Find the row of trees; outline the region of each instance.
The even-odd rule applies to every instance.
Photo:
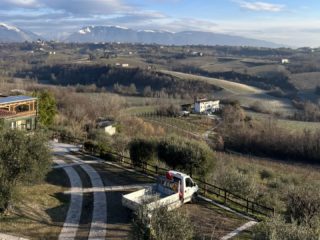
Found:
[[[263,76],[248,74],[246,68],[244,73],[237,71],[232,70],[228,71],[217,72],[210,72],[194,66],[192,65],[174,65],[173,70],[181,72],[197,74],[198,75],[210,77],[215,78],[219,78],[232,81],[246,84],[267,90],[271,90],[275,88],[278,88],[286,92],[295,91],[295,87],[293,85],[289,80],[288,74],[284,71],[273,72],[269,72]],[[258,62],[256,65],[259,66]]]
[[[96,84],[96,86],[100,88],[104,87],[108,88],[112,87],[116,84],[129,87],[131,84],[135,84],[136,88],[141,90],[141,94],[143,92],[144,88],[150,86],[153,91],[160,91],[164,88],[166,93],[170,95],[177,94],[183,94],[187,93],[192,94],[196,92],[199,94],[208,94],[220,89],[211,84],[205,82],[193,80],[180,80],[180,79],[164,73],[149,71],[138,68],[116,68],[111,66],[91,65],[56,65],[54,66],[49,66],[35,67],[30,71],[22,71],[16,74],[20,77],[26,77],[27,75],[40,80],[46,81],[50,80],[51,84],[68,85],[75,85],[80,84],[85,85]]]
[[[174,169],[179,169],[187,172],[191,174],[196,174],[201,177],[205,178],[212,168],[214,163],[214,155],[210,148],[204,143],[192,140],[186,140],[180,137],[175,136],[171,136],[163,139],[145,140],[147,139],[134,139],[129,146],[130,156],[134,164],[138,166],[143,166],[155,160],[159,160],[168,166]]]
[[[315,131],[305,130],[301,132],[291,132],[278,126],[276,122],[272,119],[261,122],[254,121],[247,117],[242,109],[238,105],[232,106],[230,105],[224,108],[222,115],[224,123],[220,129],[220,133],[223,137],[225,147],[234,150],[245,153],[251,153],[259,155],[279,158],[284,159],[293,159],[306,162],[320,163],[320,131]]]
[[[304,121],[315,122],[319,122],[320,120],[320,106],[309,101],[305,102],[301,102],[293,101],[294,104],[297,109],[300,110],[295,113],[294,114],[292,118],[295,120]]]

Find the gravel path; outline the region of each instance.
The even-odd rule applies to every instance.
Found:
[[[97,191],[93,191],[93,212],[91,225],[88,239],[105,239],[106,234],[107,214],[107,201],[105,192]],[[93,189],[98,188],[96,189],[104,188],[103,182],[100,176],[94,168],[86,164],[80,164],[79,166],[87,173],[90,179]],[[76,163],[85,163],[81,159],[77,157],[72,155],[67,154],[64,156]]]
[[[70,180],[71,189],[70,190],[71,193],[70,204],[66,219],[58,239],[74,239],[77,233],[77,232],[79,225],[81,215],[82,207],[83,196],[82,191],[82,183],[80,178],[76,171],[71,167],[65,167],[64,170],[67,174]],[[62,166],[66,164],[63,160],[55,159],[54,160],[55,163]]]
[[[70,178],[71,184],[74,187],[74,184],[78,184],[78,189],[72,188],[71,192],[74,193],[75,190],[80,197],[81,195],[81,200],[75,198],[77,195],[74,194],[70,195],[75,197],[74,201],[79,201],[77,205],[73,204],[72,198],[71,203],[65,224],[63,229],[60,235],[60,239],[74,239],[76,235],[77,229],[79,226],[79,222],[81,214],[82,204],[82,198],[83,188],[79,185],[78,181],[81,183],[80,177],[72,167],[78,165],[86,172],[90,179],[93,188],[104,188],[103,182],[100,176],[96,171],[96,170],[77,157],[69,154],[71,150],[76,150],[71,145],[65,144],[53,143],[54,154],[58,155],[63,156],[73,161],[75,164],[67,164],[61,160],[56,160],[55,163],[64,168]],[[106,196],[105,192],[97,191],[93,191],[93,208],[92,219],[88,239],[94,240],[101,239],[105,239],[106,235],[107,211],[107,203]],[[72,182],[72,179],[76,180],[74,175],[78,176],[77,182]],[[75,225],[73,219],[74,218],[78,221]],[[77,206],[77,213],[74,211]]]
[[[4,234],[0,233],[0,240],[28,240],[28,239],[20,237],[10,235],[6,234]]]

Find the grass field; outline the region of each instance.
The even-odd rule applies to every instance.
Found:
[[[293,74],[291,78],[291,81],[294,85],[296,87],[299,89],[306,90],[313,90],[318,86],[320,86],[320,72],[311,72],[309,73],[305,73]]]
[[[213,184],[221,185],[218,177],[230,173],[235,170],[245,175],[249,184],[251,184],[252,190],[250,190],[251,198],[263,205],[274,208],[277,214],[283,214],[286,209],[286,198],[288,191],[292,191],[296,187],[315,186],[320,186],[320,170],[319,166],[311,165],[302,163],[298,163],[288,160],[284,161],[270,158],[264,158],[241,154],[232,154],[221,152],[216,152],[216,163],[217,169],[213,169]],[[243,192],[238,194],[245,196]]]
[[[226,153],[220,152],[216,152],[216,154],[218,161],[221,161],[233,163],[238,166],[244,169],[249,169],[254,170],[259,173],[262,170],[269,170],[273,172],[275,177],[291,178],[293,177],[302,181],[309,181],[318,180],[320,184],[320,167],[318,166],[292,162],[288,161],[288,162],[277,160],[269,158],[262,158],[253,156],[245,155],[237,155]]]
[[[25,237],[29,239],[57,239],[63,225],[68,208],[69,197],[63,193],[67,188],[69,184],[67,177],[63,170],[54,170],[49,173],[45,182],[32,186],[19,186],[19,190],[15,198],[16,200],[14,206],[9,215],[0,218],[0,232],[22,237]]]
[[[174,131],[183,131],[186,133],[190,133],[197,136],[201,137],[205,132],[211,128],[212,128],[213,124],[212,120],[202,116],[192,115],[188,117],[178,117],[174,118],[172,117],[154,116],[142,117],[146,120],[165,128],[168,128],[170,133],[170,129]]]
[[[258,121],[272,119],[272,121],[280,127],[288,130],[292,132],[301,132],[305,130],[312,130],[310,131],[320,130],[320,122],[309,122],[299,121],[284,119],[279,119],[271,118],[271,116],[267,114],[257,113],[253,112],[249,111],[251,112],[247,112],[247,114],[255,119],[260,120]]]
[[[203,81],[222,88],[231,93],[238,94],[254,94],[263,93],[263,91],[257,88],[249,86],[244,84],[236,83],[224,80],[213,78],[205,77],[189,74],[171,71],[161,71],[167,74],[172,75],[181,79],[192,80],[196,80]]]

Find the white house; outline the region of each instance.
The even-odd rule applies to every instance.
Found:
[[[112,126],[114,125],[111,125],[104,127],[105,134],[106,133],[111,136],[115,135],[116,133],[116,127]]]
[[[289,64],[290,62],[290,60],[288,59],[282,59],[281,62],[283,64]]]
[[[102,120],[102,121],[97,122],[97,128],[103,129],[105,133],[111,136],[115,135],[116,133],[116,127],[114,127],[114,123],[111,121],[106,120]]]
[[[194,105],[194,109],[196,113],[212,112],[214,112],[220,109],[220,100],[212,100],[203,99],[199,100],[196,100]]]

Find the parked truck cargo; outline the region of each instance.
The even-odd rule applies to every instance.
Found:
[[[166,173],[166,176],[162,176],[158,177],[157,182],[149,187],[127,194],[122,196],[122,205],[136,212],[143,204],[149,210],[151,211],[159,207],[167,207],[168,210],[172,210],[181,206],[185,203],[193,201],[197,194],[199,188],[198,187],[191,177],[183,173],[171,170]]]

